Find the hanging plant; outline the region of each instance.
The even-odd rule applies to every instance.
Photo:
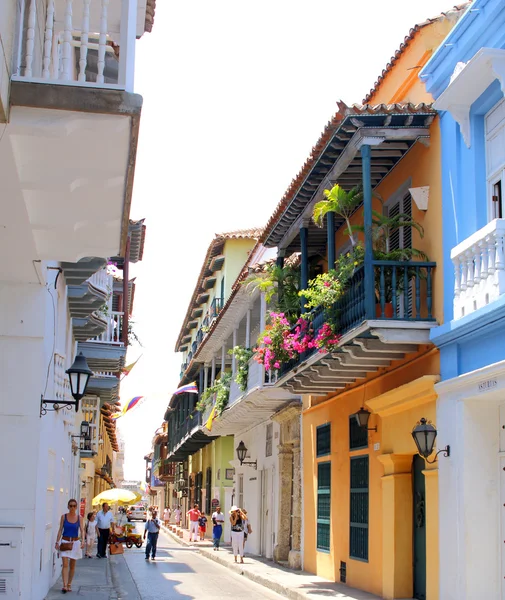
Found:
[[[208,387],[201,395],[195,407],[197,411],[204,412],[208,407],[212,405],[212,399],[215,394],[216,416],[221,414],[228,403],[231,379],[232,375],[229,373],[223,372],[219,379],[215,381],[213,385]]]
[[[314,339],[314,345],[318,348],[320,352],[332,352],[337,350],[341,337],[340,335],[336,334],[335,330],[335,326],[327,322],[325,322],[319,330],[316,337]]]
[[[247,391],[248,384],[249,362],[254,353],[251,349],[240,346],[235,346],[234,348],[229,350],[227,354],[233,355],[236,360],[236,371],[235,380],[240,390],[243,392]]]

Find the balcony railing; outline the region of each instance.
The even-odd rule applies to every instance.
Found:
[[[184,439],[196,428],[200,427],[202,424],[202,413],[195,410],[180,423],[169,432],[168,449],[169,454],[175,451]]]
[[[458,319],[487,305],[505,293],[505,219],[495,219],[454,248],[451,253],[451,257],[455,270],[454,311],[454,319]]]
[[[124,345],[121,339],[122,335],[124,315],[124,312],[119,312],[111,311],[106,330],[99,336],[88,341]]]
[[[437,263],[414,261],[373,261],[374,275],[374,287],[373,291],[376,301],[374,318],[380,321],[434,321],[432,313],[432,272]],[[320,306],[312,310],[310,315],[305,315],[311,321],[314,338],[325,322],[333,323],[337,334],[342,336],[366,320],[365,296],[367,291],[365,283],[364,266],[355,271],[343,296],[330,310]],[[318,349],[312,348],[301,354],[296,358],[282,365],[280,371],[281,377],[315,353]]]
[[[137,2],[133,0],[102,0],[90,2],[90,0],[28,0],[21,4],[23,8],[20,17],[20,64],[13,79],[104,88],[112,88],[133,91],[134,47],[136,36]]]
[[[89,278],[88,277],[88,282],[94,287],[110,295],[113,285],[113,276],[107,273],[106,269],[101,269],[95,273]]]
[[[219,297],[215,297],[212,302],[209,310],[209,314],[210,320],[211,320],[217,317],[221,310],[223,306],[223,299]]]

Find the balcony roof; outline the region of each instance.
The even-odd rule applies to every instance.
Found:
[[[207,435],[201,428],[193,431],[190,435],[183,439],[181,443],[177,446],[173,452],[168,454],[166,460],[169,462],[182,462],[189,456],[193,454],[213,441],[217,436]]]
[[[87,257],[75,262],[62,262],[61,266],[67,285],[80,285],[106,265],[106,261],[104,258],[92,257]]]
[[[93,313],[87,317],[81,318],[72,318],[72,327],[75,339],[78,341],[84,341],[98,336],[107,329],[107,319],[99,314],[101,313]]]
[[[87,393],[94,394],[100,397],[100,401],[106,403],[114,402],[118,399],[118,395],[120,382],[118,378],[114,376],[101,376],[97,373],[92,377],[90,378],[87,389]]]
[[[310,221],[313,205],[323,197],[322,192],[336,183],[348,190],[362,183],[362,168],[359,148],[364,144],[372,144],[372,186],[376,187],[418,140],[428,140],[430,126],[437,113],[430,105],[423,104],[415,105],[409,103],[385,105],[354,105],[350,107],[340,101],[338,105],[338,111],[326,127],[298,175],[293,180],[265,227],[262,237],[263,244],[268,247],[278,247],[294,251],[299,250],[299,246],[289,244],[297,237],[302,221]],[[308,236],[319,247],[325,245],[326,232],[314,227],[315,233],[320,237]]]
[[[222,255],[226,241],[236,239],[245,239],[258,240],[262,233],[262,228],[252,228],[217,234],[216,234],[208,248],[190,301],[188,305],[188,309],[178,336],[174,351],[179,353],[182,339],[187,329],[187,325],[191,317],[192,310],[208,299],[209,293],[202,294],[204,287],[204,280],[212,274],[211,264],[214,258]]]
[[[103,342],[79,342],[77,353],[82,352],[86,358],[88,365],[92,371],[103,372],[120,372],[124,365],[124,361],[126,353],[126,348],[122,345]]]

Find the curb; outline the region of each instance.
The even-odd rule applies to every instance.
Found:
[[[274,581],[262,575],[249,571],[238,564],[237,565],[229,563],[226,559],[222,558],[218,553],[213,553],[207,549],[195,547],[177,536],[162,525],[162,529],[178,543],[186,547],[194,547],[196,552],[206,558],[224,566],[239,575],[241,575],[262,586],[267,588],[276,593],[293,600],[307,600],[308,596],[305,594]]]

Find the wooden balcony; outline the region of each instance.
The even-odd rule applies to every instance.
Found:
[[[380,368],[387,368],[394,361],[403,359],[406,355],[417,351],[420,345],[430,344],[429,330],[437,324],[432,314],[433,293],[432,288],[432,272],[437,264],[431,262],[405,261],[372,261],[373,269],[369,283],[365,279],[365,270],[363,266],[356,270],[342,299],[329,310],[319,307],[313,310],[310,316],[315,337],[325,322],[331,322],[341,337],[337,350],[330,352],[312,349],[299,355],[296,359],[282,365],[275,386],[284,387],[296,394],[326,395],[342,389],[359,379],[363,379]]]
[[[168,449],[167,462],[179,462],[184,460],[190,455],[194,453],[208,444],[213,440],[215,436],[207,435],[206,429],[202,427],[204,423],[201,412],[195,410],[181,421],[173,424],[169,423],[169,427],[167,449]]]

